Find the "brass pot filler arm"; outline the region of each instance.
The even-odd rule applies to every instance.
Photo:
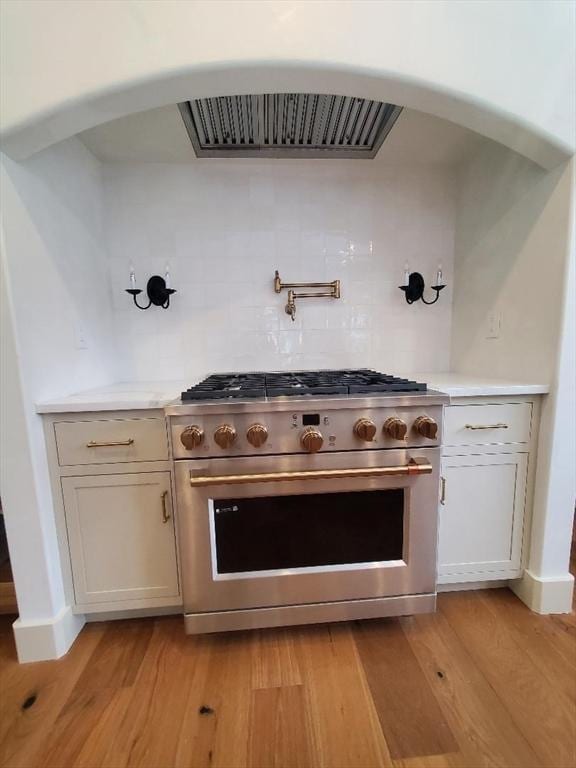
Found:
[[[288,289],[288,299],[285,308],[286,313],[291,316],[292,321],[295,321],[296,309],[296,299],[313,298],[331,298],[338,299],[341,297],[340,290],[340,280],[336,280],[331,282],[313,282],[289,283],[281,281],[278,270],[275,270],[274,289],[276,293],[280,293],[284,289]],[[304,288],[308,289],[321,288],[325,288],[330,289],[327,291],[318,291],[302,293],[294,290]]]

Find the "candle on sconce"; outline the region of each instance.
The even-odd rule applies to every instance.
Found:
[[[436,276],[436,285],[441,285],[442,283],[442,264],[439,264]]]
[[[148,280],[146,284],[146,292],[148,300],[148,304],[140,304],[136,298],[144,292],[136,287],[136,282],[134,266],[130,263],[130,288],[125,289],[127,293],[131,294],[136,307],[141,310],[146,310],[153,306],[169,309],[171,296],[177,292],[170,287],[171,280],[170,276],[169,263],[167,262],[165,266],[165,270],[164,277],[158,274],[152,275]]]
[[[404,286],[406,286],[409,284],[409,280],[410,272],[409,266],[406,262],[404,272]]]

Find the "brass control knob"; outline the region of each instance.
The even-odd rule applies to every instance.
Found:
[[[204,430],[200,427],[196,425],[185,427],[180,436],[181,443],[182,443],[188,451],[198,447],[202,444],[204,437]]]
[[[246,437],[249,443],[253,446],[257,448],[261,447],[267,441],[268,435],[268,431],[266,427],[259,423],[255,423],[248,428]]]
[[[301,436],[301,444],[304,449],[309,452],[316,452],[320,450],[324,442],[321,432],[314,427],[308,427],[303,432]]]
[[[369,442],[373,440],[376,434],[377,429],[375,423],[371,420],[367,418],[360,418],[355,424],[353,429],[355,436],[361,440]]]
[[[217,428],[214,433],[214,439],[218,446],[224,449],[230,448],[236,440],[237,434],[235,428],[225,423]]]
[[[383,431],[391,438],[395,440],[403,440],[406,438],[407,430],[407,426],[405,422],[398,417],[390,417],[384,422]]]
[[[437,438],[438,426],[433,418],[426,416],[419,416],[414,423],[414,428],[419,434],[428,439],[433,440]]]

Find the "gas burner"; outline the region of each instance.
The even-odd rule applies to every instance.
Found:
[[[343,376],[344,371],[302,371],[290,373],[271,373],[266,375],[266,389],[268,397],[307,395],[329,395],[348,394],[348,387]]]
[[[246,398],[262,398],[266,396],[265,373],[248,373],[246,374],[215,374],[208,377],[198,384],[182,393],[182,401],[231,399]]]
[[[426,384],[396,377],[368,369],[342,369],[334,370],[283,372],[259,372],[240,374],[214,374],[182,393],[182,401],[262,398],[266,397],[365,394],[379,394],[427,391]]]

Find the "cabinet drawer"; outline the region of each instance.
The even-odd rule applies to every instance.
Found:
[[[157,418],[146,419],[116,419],[67,422],[55,422],[54,426],[59,464],[65,466],[92,464],[165,460],[169,458],[165,420]]]
[[[445,408],[444,437],[444,445],[448,447],[453,446],[467,446],[501,444],[521,444],[528,443],[530,438],[532,407],[530,403],[496,403],[498,404],[458,405],[452,405]]]

